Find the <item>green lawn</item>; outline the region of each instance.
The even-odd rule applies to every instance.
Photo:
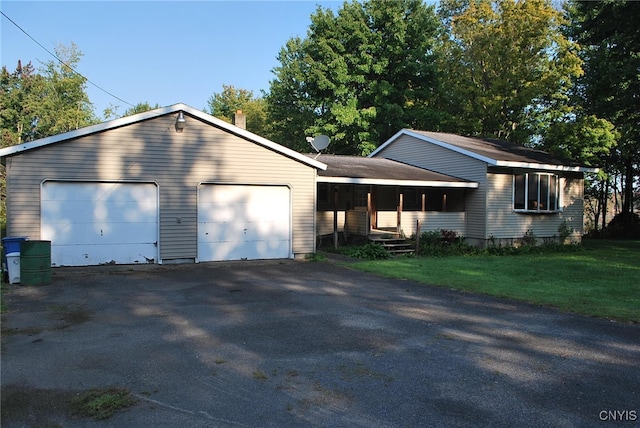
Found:
[[[621,321],[640,322],[640,241],[584,240],[582,251],[527,255],[505,256],[474,256],[394,258],[386,260],[356,262],[349,265],[360,270],[382,275],[412,280],[429,284],[550,306],[576,313]]]

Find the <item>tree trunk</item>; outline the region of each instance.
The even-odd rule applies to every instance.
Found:
[[[606,220],[608,195],[609,187],[609,178],[607,177],[604,182],[604,185],[602,197],[602,223],[601,230],[605,231],[607,225]]]
[[[596,205],[594,215],[593,227],[596,232],[598,231],[602,204],[603,202],[604,184],[604,180],[600,180],[598,193],[596,199]]]
[[[623,219],[624,224],[632,224],[633,202],[633,181],[634,175],[633,162],[630,156],[625,160],[624,184],[623,203],[622,207]]]

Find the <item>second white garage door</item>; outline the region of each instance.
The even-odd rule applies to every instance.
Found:
[[[198,194],[198,261],[246,260],[287,258],[291,257],[291,214],[290,189],[286,186],[272,186],[205,184],[200,186]]]

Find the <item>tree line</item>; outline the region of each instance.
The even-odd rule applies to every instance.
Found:
[[[311,16],[306,36],[289,38],[278,53],[268,90],[258,94],[226,84],[209,98],[206,112],[228,121],[238,108],[247,114],[247,129],[298,151],[309,151],[306,137],[325,133],[333,139],[328,151],[335,154],[367,155],[403,127],[503,139],[527,146],[539,148],[580,163],[601,168],[601,172],[587,180],[586,196],[590,203],[593,229],[603,229],[609,222],[611,204],[617,204],[618,221],[627,224],[639,221],[633,211],[638,187],[640,156],[640,35],[635,24],[640,16],[640,3],[631,1],[568,2],[558,8],[549,0],[442,0],[435,6],[419,0],[366,0],[345,2],[335,11],[319,6]],[[86,81],[70,69],[79,62],[82,55],[75,46],[55,52],[65,59],[63,63],[49,62],[39,69],[20,63],[14,72],[2,68],[0,100],[1,145],[6,146],[100,122],[84,90]],[[127,115],[154,108],[146,101],[123,112]],[[103,113],[105,119],[118,116],[116,106]]]

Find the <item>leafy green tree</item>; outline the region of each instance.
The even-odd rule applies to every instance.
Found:
[[[72,130],[98,122],[93,113],[93,107],[85,91],[86,79],[73,70],[83,56],[74,43],[70,47],[60,46],[54,50],[59,61],[50,61],[44,64],[37,73],[31,63],[24,65],[19,61],[15,71],[10,73],[5,66],[0,72],[0,145],[4,147],[19,144]],[[0,193],[2,204],[5,200],[5,169],[0,166]],[[0,205],[0,224],[4,224],[5,215],[4,206]]]
[[[118,113],[119,107],[118,105],[109,104],[109,106],[104,109],[103,114],[105,120],[113,119],[119,117],[124,117],[156,109],[162,107],[157,103],[153,106],[148,102],[140,102],[135,105],[133,105],[129,108],[121,115]]]
[[[638,181],[640,158],[640,71],[640,34],[637,27],[637,22],[640,17],[640,3],[631,1],[615,1],[607,0],[595,2],[570,1],[568,11],[569,21],[568,32],[582,47],[581,55],[584,61],[585,75],[580,79],[577,93],[586,112],[605,119],[614,124],[620,135],[619,143],[607,161],[610,174],[620,173],[623,177],[622,184],[623,201],[622,206],[622,218],[629,223],[633,220],[634,188]]]
[[[307,79],[311,66],[306,60],[303,46],[308,42],[296,37],[289,40],[280,51],[277,58],[280,64],[271,71],[277,76],[270,83],[270,92],[265,96],[267,114],[271,139],[295,150],[302,152],[309,151],[309,146],[305,138],[311,135],[310,129],[314,124],[317,115],[322,113],[307,88]]]
[[[611,123],[605,119],[600,119],[592,115],[583,115],[570,120],[557,121],[549,126],[545,133],[543,145],[546,150],[562,158],[576,161],[587,166],[601,166],[616,147],[619,134]]]
[[[4,147],[19,144],[23,142],[33,140],[37,116],[35,112],[37,108],[38,93],[44,84],[42,76],[37,74],[31,63],[24,65],[19,60],[15,71],[11,73],[3,65],[0,75],[0,129],[1,135],[0,146]]]
[[[209,98],[208,103],[209,110],[205,109],[206,112],[229,123],[232,123],[232,119],[237,110],[241,110],[246,116],[246,124],[247,130],[264,137],[269,138],[270,136],[267,130],[266,121],[266,103],[263,98],[254,97],[253,92],[245,89],[239,89],[229,85],[223,85],[223,91],[220,93],[215,93]]]
[[[52,60],[44,64],[41,70],[43,84],[37,88],[38,92],[32,95],[37,99],[37,107],[35,107],[34,130],[33,138],[41,138],[69,131],[97,123],[98,120],[93,113],[93,107],[86,92],[86,78],[74,71],[83,54],[79,51],[76,45],[72,43],[70,47],[60,46],[55,49],[56,56],[62,61]]]
[[[440,104],[449,115],[449,120],[443,125],[450,131],[472,135],[491,136],[523,143],[530,143],[531,136],[549,120],[567,114],[568,92],[573,82],[582,72],[580,59],[575,52],[577,48],[561,31],[565,23],[562,13],[554,8],[549,0],[443,0],[440,4],[439,12],[445,28],[439,49],[441,53],[440,66],[444,90]]]
[[[277,57],[281,64],[273,70],[275,78],[271,83],[267,98],[269,120],[279,132],[278,139],[294,149],[309,148],[305,141],[306,137],[321,134],[328,134],[333,142],[329,150],[335,153],[366,155],[402,127],[426,127],[434,117],[430,99],[435,83],[435,68],[432,49],[438,26],[435,10],[419,0],[386,1],[382,0],[369,0],[361,2],[345,2],[336,15],[332,10],[319,7],[312,16],[307,37],[290,39]]]
[[[136,106],[131,107],[124,112],[123,117],[132,115],[152,110],[160,108],[160,105],[156,102],[155,106],[151,106],[148,102],[141,102],[134,105]]]
[[[85,91],[86,79],[72,70],[78,63],[82,55],[74,44],[69,48],[61,46],[56,49],[56,54],[61,61],[48,61],[37,73],[30,63],[23,67],[20,61],[15,71],[10,74],[4,66],[1,73],[0,106],[2,107],[1,120],[2,145],[12,145],[65,132],[98,122],[92,111],[92,106]]]

